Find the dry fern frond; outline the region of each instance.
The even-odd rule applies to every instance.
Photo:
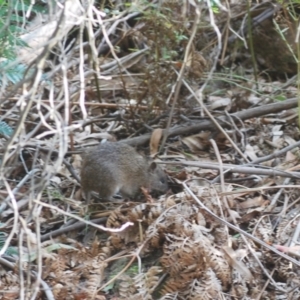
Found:
[[[111,251],[110,247],[102,247],[101,249],[101,253],[99,253],[100,259],[101,261],[102,259],[102,261],[106,259],[110,256],[111,252]]]
[[[110,213],[110,214],[108,218],[106,223],[106,227],[111,228],[116,228],[121,227],[121,225],[127,221],[127,219],[123,214],[121,210],[121,207],[119,207]]]
[[[149,212],[149,217],[148,215],[149,219],[148,217],[149,224],[150,224],[155,220],[163,213],[164,209],[169,208],[164,205],[166,203],[157,203],[157,205],[152,206]]]
[[[177,291],[176,293],[168,293],[161,298],[159,299],[162,300],[177,300],[179,299]]]
[[[272,237],[273,232],[272,225],[270,221],[269,222],[269,218],[267,222],[266,218],[264,218],[257,224],[256,225],[256,230],[252,233],[256,236],[261,239],[265,242],[271,244],[273,241],[273,235]]]
[[[159,276],[158,276],[162,271],[161,267],[153,266],[145,273],[138,274],[134,279],[135,283],[135,284],[138,290],[138,295],[142,295],[142,299],[149,300],[147,299],[152,300],[152,294],[154,290],[154,289],[157,285],[159,280]]]
[[[191,231],[192,229],[191,235],[195,241],[200,241],[204,248],[205,247],[211,247],[212,243],[213,241],[214,243],[214,239],[212,235],[207,234],[207,229],[204,227],[200,225],[194,224],[191,225]]]
[[[150,206],[145,203],[144,203],[137,205],[131,209],[128,213],[128,219],[133,222],[135,222],[139,220],[144,220],[146,219],[146,215],[148,215],[149,207]]]
[[[56,299],[67,299],[68,295],[68,288],[60,283],[55,283],[57,284],[53,285],[52,291],[55,298]]]
[[[280,281],[285,282],[290,282],[294,280],[296,278],[298,278],[298,276],[292,268],[292,265],[286,261],[284,260],[280,260],[277,262],[277,266],[276,268],[277,270],[279,278],[280,276]]]
[[[201,282],[204,287],[205,285],[205,291],[212,297],[217,297],[217,294],[222,291],[222,286],[220,281],[217,277],[215,272],[210,268],[209,267],[207,271],[203,273],[202,281]]]
[[[63,273],[66,268],[67,270],[66,260],[64,256],[60,255],[59,254],[55,260],[50,259],[46,259],[46,263],[50,268],[49,267],[49,272],[53,272],[57,278],[61,278]]]
[[[109,240],[111,245],[115,248],[118,249],[122,249],[125,245],[126,244],[130,242],[139,242],[139,227],[137,223],[136,221],[135,223],[135,225],[127,228],[121,232],[111,233],[111,236]],[[107,227],[111,228],[115,228],[120,227],[120,226],[128,221],[131,221],[131,217],[132,218],[137,221],[139,217],[138,214],[138,210],[135,210],[135,212],[127,215],[125,215],[126,213],[121,211],[121,207],[119,207],[110,214],[107,221]]]
[[[110,244],[116,249],[122,249],[124,246],[124,238],[120,235],[118,233],[115,233],[111,234],[111,235],[109,239]]]
[[[90,255],[88,250],[83,247],[77,250],[79,251],[71,250],[60,252],[63,250],[59,250],[58,252],[60,256],[65,257],[66,257],[67,261],[66,263],[70,266],[73,267],[84,265],[86,261],[87,261],[90,259]]]
[[[295,225],[296,227],[299,221],[299,217],[291,219],[287,216],[285,218],[281,219],[279,225],[277,226],[276,233],[276,243],[279,244],[283,244],[288,240],[289,240],[292,235],[294,231]]]
[[[156,221],[151,224],[146,231],[145,235],[148,240],[149,238],[149,244],[153,247],[159,247],[164,235],[168,233],[174,233],[178,236],[182,235],[185,236],[192,236],[193,232],[191,225],[191,223],[186,221],[195,215],[197,215],[198,209],[189,202],[173,205],[173,201],[171,208],[167,208],[162,205],[152,207],[149,216],[151,221],[154,216],[157,216],[159,212],[160,214],[156,220]],[[163,210],[165,207],[165,211]]]
[[[125,298],[118,298],[115,300],[144,300],[143,296],[136,294],[137,295],[132,295]]]
[[[193,216],[197,214],[199,210],[197,207],[188,202],[184,202],[176,205],[168,209],[160,215],[156,221],[156,224],[160,226],[161,229],[165,228],[166,232],[170,232],[173,231],[174,233],[174,226],[179,230],[183,229],[182,228],[182,224],[186,222],[185,220],[190,220],[191,216]]]
[[[87,278],[87,280],[86,291],[89,297],[88,298],[93,300],[97,292],[97,290],[101,284],[103,280],[104,272],[105,267],[106,269],[107,264],[102,264],[98,267],[100,268],[95,268],[92,270]]]
[[[12,271],[8,271],[3,274],[1,274],[1,287],[5,285],[12,285],[19,284],[19,278],[17,274],[14,274],[16,273]]]
[[[249,255],[246,257],[248,258],[243,260],[246,266],[250,271],[253,275],[252,283],[251,287],[254,288],[255,285],[257,285],[259,290],[261,288],[260,284],[264,284],[264,278],[265,276],[263,272],[256,272],[257,269],[260,268],[260,264],[259,263],[255,257],[251,255]],[[257,252],[256,255],[261,258],[261,253]],[[263,263],[263,261],[260,262]],[[233,275],[235,272],[233,269],[234,272]]]
[[[189,288],[184,294],[183,292],[184,299],[195,300],[199,300],[220,299],[219,295],[222,291],[222,287],[220,282],[216,277],[215,273],[210,269],[208,269],[203,275],[203,280],[200,281],[196,279],[190,284]]]
[[[145,233],[146,237],[149,241],[149,245],[154,248],[158,248],[160,244],[160,236],[158,230],[159,227],[154,223],[153,224],[149,226]]]
[[[227,261],[224,257],[224,253],[212,247],[206,249],[206,258],[208,262],[208,265],[213,269],[217,276],[221,281],[223,285],[223,286],[226,290],[229,284],[230,284],[231,276],[231,270],[229,265]]]
[[[196,49],[191,49],[193,50],[190,54],[187,63],[187,69],[188,75],[192,77],[194,76],[201,77],[204,71],[207,70],[208,65],[207,62],[200,52],[196,51],[194,50]]]
[[[169,277],[164,283],[164,285],[161,291],[161,294],[171,294],[173,295],[180,291],[181,291],[185,288],[186,288],[189,283],[189,282],[182,281],[180,277],[175,277],[177,278]]]
[[[100,243],[97,237],[92,241],[92,243],[90,247],[90,254],[93,258],[94,257],[98,255]]]
[[[164,199],[164,201],[155,203],[155,205],[152,205],[150,210],[148,218],[149,224],[150,224],[160,216],[166,210],[174,206],[175,208],[176,203],[172,196],[167,198],[168,199]]]
[[[141,238],[143,238],[142,234],[140,234],[140,229],[143,228],[140,223],[135,223],[134,225],[127,228],[120,232],[112,233],[111,234],[110,241],[111,245],[115,247],[117,249],[121,249],[121,248],[129,243],[133,243],[132,242],[136,244],[140,242]]]
[[[129,276],[125,274],[123,274],[120,278],[120,282],[118,286],[119,293],[122,299],[129,299],[131,295],[133,295],[136,293],[137,289],[137,288],[135,285],[134,279]]]
[[[209,210],[218,215],[220,215],[220,203],[218,198],[214,190],[215,189],[218,189],[219,186],[218,185],[214,185],[214,189],[209,188],[211,187],[203,187],[201,186],[193,187],[193,191],[196,190],[196,195],[200,198],[203,203]]]
[[[213,233],[214,241],[218,247],[219,245],[220,247],[227,244],[228,238],[228,231],[223,229],[225,228],[220,226],[215,228],[214,229]]]
[[[177,277],[177,275],[184,271],[193,272],[196,270],[201,270],[205,269],[205,258],[201,252],[201,247],[199,242],[192,241],[183,237],[179,237],[170,234],[166,236],[166,242],[164,245],[164,254],[160,260],[162,265],[169,274],[173,277]]]
[[[247,296],[248,290],[246,286],[244,281],[239,281],[237,284],[237,282],[232,285],[231,293],[232,297],[239,299],[243,299]]]

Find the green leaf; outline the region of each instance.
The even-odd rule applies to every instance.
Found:
[[[5,252],[6,255],[13,256],[18,256],[18,249],[15,247],[8,247],[6,251]],[[4,232],[0,232],[0,251],[3,248],[5,241],[7,238],[8,234]]]
[[[275,100],[279,101],[283,101],[287,100],[286,96],[282,95],[277,95],[276,97],[275,95]]]
[[[14,64],[14,62],[10,60],[8,60],[0,62],[0,86],[4,86],[6,82],[10,82],[14,84],[22,80],[24,74],[27,67],[25,65],[21,64]],[[0,51],[1,53],[1,49],[0,47]]]
[[[13,131],[13,130],[6,122],[2,121],[0,121],[0,134],[3,135],[8,136],[8,137],[12,135]]]

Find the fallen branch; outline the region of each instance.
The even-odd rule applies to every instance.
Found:
[[[267,169],[251,167],[234,165],[232,164],[223,164],[223,167],[224,173],[226,172],[246,174],[251,174],[267,176],[279,176],[299,179],[300,177],[300,172],[290,172],[282,170],[275,169],[273,168]],[[210,169],[219,170],[221,166],[217,163],[209,162],[209,163],[193,161],[179,161],[177,162],[163,162],[163,164],[174,164],[188,166],[193,166],[205,169]]]
[[[298,103],[298,98],[293,98],[282,102],[274,103],[261,106],[249,109],[231,114],[232,119],[236,118],[241,120],[245,120],[250,119],[256,117],[260,117],[268,114],[281,112],[281,111],[297,107]],[[193,134],[197,133],[202,130],[211,130],[216,128],[212,121],[208,120],[204,120],[196,124],[188,126],[183,125],[174,127],[169,130],[169,137],[180,135]],[[150,140],[151,134],[152,133],[146,134],[137,137],[120,141],[133,146],[141,145],[146,143]],[[216,119],[221,123],[222,127],[228,127],[228,119],[225,115]]]

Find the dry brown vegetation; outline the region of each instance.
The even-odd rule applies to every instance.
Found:
[[[299,88],[297,84],[299,27],[297,22],[299,7],[291,1],[284,2],[254,1],[249,5],[241,1],[221,1],[220,6],[210,7],[211,1],[118,1],[68,1],[52,7],[52,14],[32,15],[28,33],[21,37],[30,47],[16,46],[17,62],[30,67],[24,79],[16,84],[2,82],[1,97],[1,118],[13,131],[1,131],[1,189],[0,258],[1,268],[0,291],[1,299],[162,299],[299,299],[299,234],[300,164],[297,101]],[[105,139],[131,144],[145,154],[155,156],[167,172],[170,183],[170,192],[158,198],[143,190],[143,201],[128,200],[102,203],[95,197],[87,212],[85,200],[80,191],[80,179],[81,151]]]

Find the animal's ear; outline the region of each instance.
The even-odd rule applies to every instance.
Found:
[[[152,172],[156,170],[157,166],[158,165],[154,162],[151,162],[150,166],[149,167],[150,172]]]

